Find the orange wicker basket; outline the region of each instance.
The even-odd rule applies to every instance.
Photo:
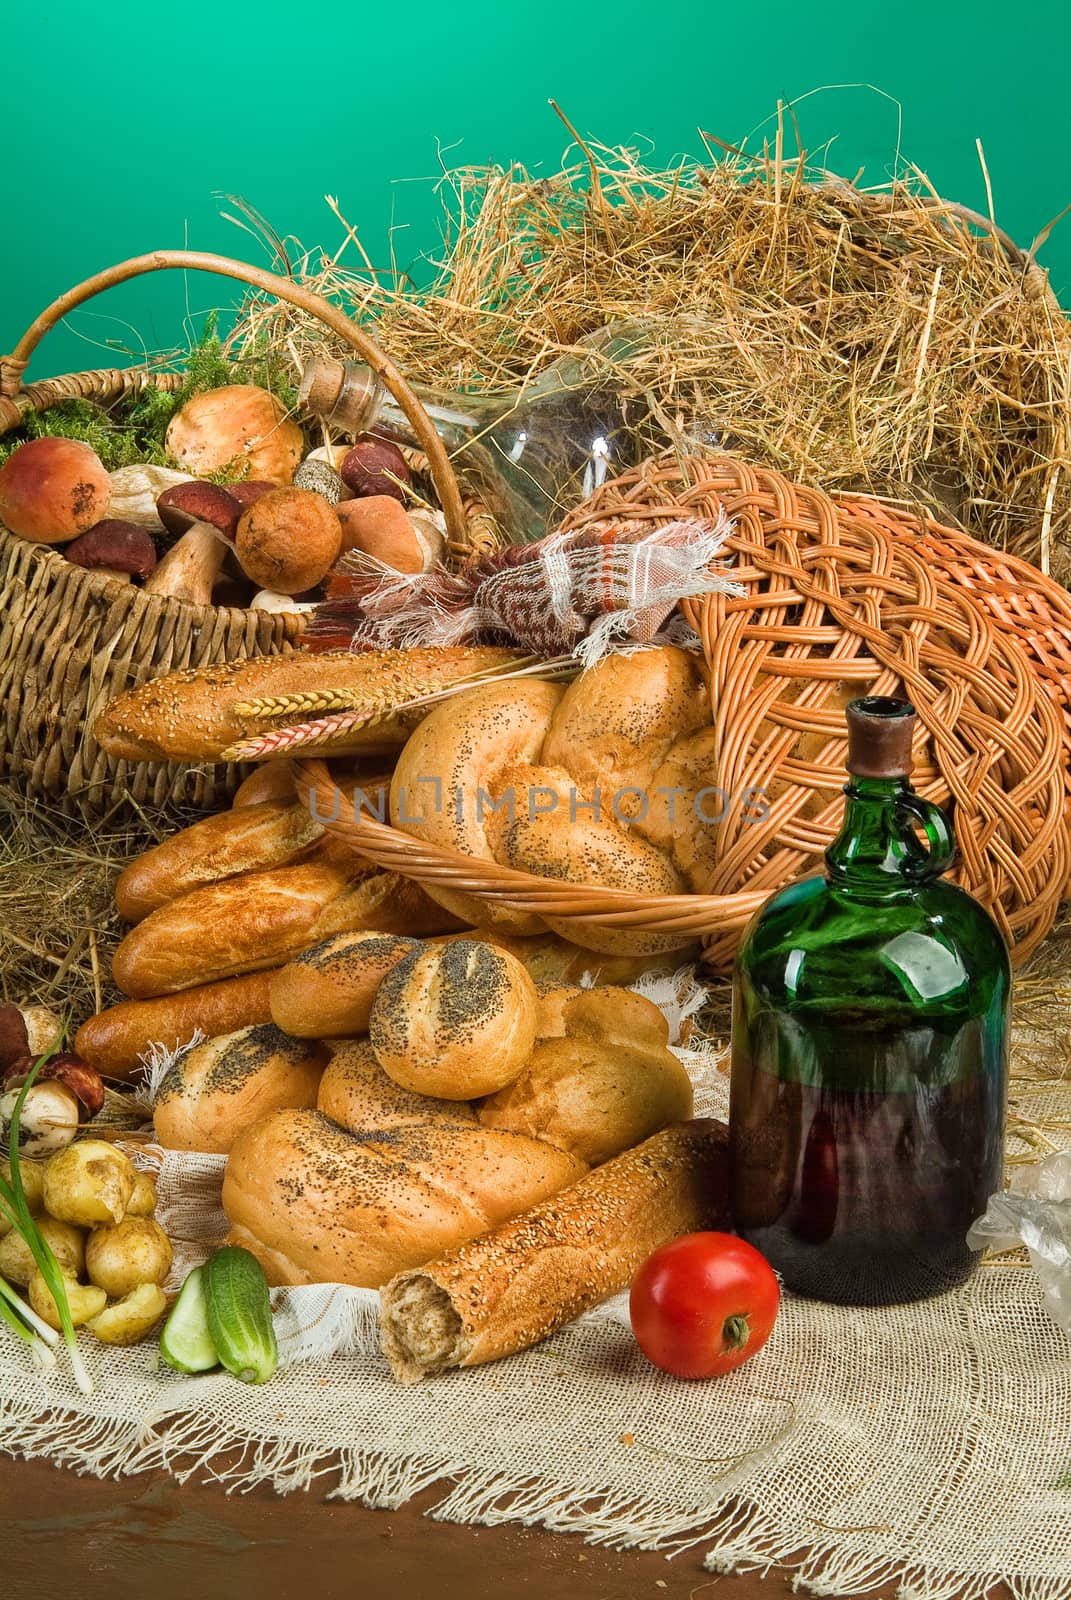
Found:
[[[112,697],[138,683],[174,670],[288,651],[300,637],[302,619],[152,595],[100,573],[73,566],[57,550],[15,537],[0,525],[0,776],[27,794],[88,818],[120,812],[132,802],[140,809],[170,805],[212,810],[234,789],[242,773],[233,765],[135,765],[109,758],[97,745],[91,731],[95,715]],[[65,376],[23,386],[21,378],[38,343],[68,312],[104,290],[143,274],[168,269],[200,270],[235,279],[312,313],[373,367],[408,416],[421,446],[455,545],[472,538],[456,479],[440,440],[415,394],[376,343],[338,308],[293,281],[228,258],[188,251],[160,251],[117,264],[65,293],[35,320],[10,356],[0,359],[0,434],[11,431],[29,411],[42,411],[72,397],[112,403],[148,384],[168,388],[182,381],[178,375],[114,369]]]
[[[906,693],[920,712],[914,784],[927,798],[953,809],[959,849],[955,878],[988,905],[1019,961],[1049,932],[1071,871],[1071,821],[1068,808],[1071,686],[1071,596],[1034,569],[906,509],[861,497],[832,498],[731,458],[663,457],[605,486],[566,519],[567,529],[605,520],[640,520],[652,527],[687,514],[713,518],[724,508],[734,525],[728,547],[743,596],[715,595],[682,603],[681,612],[697,633],[708,668],[717,760],[712,780],[730,794],[761,787],[771,799],[765,820],[731,814],[714,827],[716,868],[704,894],[644,898],[625,891],[538,878],[424,843],[368,817],[340,816],[331,829],[373,860],[435,889],[437,883],[554,920],[583,945],[587,925],[665,933],[681,944],[702,937],[709,969],[726,971],[751,913],[781,884],[816,868],[839,823],[846,742],[845,695]],[[308,761],[297,766],[302,793],[330,817],[334,784],[325,762]]]

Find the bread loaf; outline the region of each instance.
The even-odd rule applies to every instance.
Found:
[[[627,1287],[639,1266],[654,1249],[672,1237],[700,1229],[728,1227],[728,1130],[715,1120],[700,1120],[675,1125],[610,1161],[528,1211],[419,1268],[398,1274],[381,1292],[382,1344],[396,1379],[409,1384],[452,1367],[478,1365],[528,1348],[594,1305]]]
[[[251,1026],[204,1042],[173,1062],[159,1084],[154,1101],[154,1128],[159,1143],[166,1148],[226,1154],[243,1128],[269,1113],[287,1107],[302,1108],[315,1106],[327,1052],[319,1043],[291,1039],[272,1023]]]
[[[477,1114],[482,1125],[507,1129],[545,1139],[594,1167],[672,1123],[692,1117],[693,1089],[685,1069],[667,1047],[668,1029],[663,1013],[652,1002],[627,991],[604,987],[583,992],[562,1007],[563,1037],[541,1039],[519,1078],[481,1103]]]
[[[211,1038],[253,1024],[271,1021],[269,990],[271,970],[192,987],[183,992],[152,999],[122,1001],[91,1018],[78,1029],[74,1043],[75,1051],[102,1075],[128,1079],[140,1069],[142,1056],[156,1043],[173,1050],[188,1042],[198,1031]]]
[[[416,1094],[403,1088],[387,1076],[379,1065],[369,1039],[341,1041],[334,1050],[320,1082],[316,1105],[323,1114],[349,1132],[361,1134],[398,1127],[432,1123],[456,1126],[476,1126],[476,1112],[468,1102],[442,1100]]]
[[[151,912],[120,942],[113,959],[113,976],[121,992],[136,999],[177,992],[203,983],[283,964],[311,945],[338,932],[364,928],[393,932],[428,932],[452,925],[453,919],[420,891],[419,887],[395,876],[320,862],[310,862],[225,880],[193,891]]]
[[[464,1101],[493,1091],[517,1078],[532,1051],[536,1037],[537,999],[535,987],[522,965],[510,954],[478,941],[461,939],[416,948],[386,974],[373,1001],[369,1024],[370,1037],[381,1067],[394,1081],[416,1093]]]
[[[583,1164],[543,1142],[483,1128],[425,1124],[357,1135],[345,1131],[318,1111],[283,1110],[261,1119],[240,1133],[227,1160],[222,1202],[231,1224],[231,1241],[250,1250],[261,1262],[271,1283],[341,1282],[376,1289],[398,1272],[419,1264],[537,1203],[583,1174]]]
[[[232,798],[232,810],[273,800],[289,802],[297,798],[292,767],[288,760],[280,759],[265,762],[254,768],[239,785]]]
[[[374,996],[387,973],[415,948],[415,940],[406,936],[361,930],[337,935],[313,945],[278,970],[271,982],[270,997],[272,1017],[279,1027],[295,1037],[342,1038],[366,1033]]]
[[[254,725],[236,709],[252,701],[320,690],[346,691],[366,697],[370,711],[378,711],[386,701],[401,700],[492,666],[508,664],[523,652],[487,647],[458,647],[407,651],[306,653],[252,659],[171,673],[128,690],[110,702],[95,720],[93,735],[107,755],[133,761],[218,761],[227,748],[249,735]],[[355,733],[346,749],[391,750],[400,747],[425,714],[425,709],[415,708],[373,723]]]
[[[176,833],[132,861],[120,875],[115,888],[116,906],[124,919],[135,924],[154,909],[198,887],[252,871],[272,869],[300,861],[313,849],[325,831],[298,802],[267,801],[205,818]]]
[[[486,826],[500,795],[499,774],[516,761],[536,762],[552,715],[563,693],[559,685],[522,680],[477,687],[434,709],[409,740],[396,766],[389,799],[393,824],[417,838],[450,847],[481,861],[495,859]],[[433,896],[463,919],[517,935],[540,932],[546,926],[539,918],[478,900],[463,893],[434,886]],[[456,708],[463,704],[463,722],[457,723]]]

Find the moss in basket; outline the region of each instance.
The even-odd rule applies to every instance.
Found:
[[[135,463],[171,465],[163,443],[171,418],[194,395],[232,383],[256,383],[272,391],[290,411],[297,401],[286,359],[269,350],[246,349],[238,361],[230,361],[218,332],[218,316],[213,313],[207,320],[202,334],[185,359],[183,380],[178,389],[169,392],[146,386],[131,402],[121,401],[108,408],[81,399],[62,403],[43,413],[29,413],[18,429],[0,439],[0,466],[24,440],[53,434],[80,440],[94,449],[108,472]],[[234,474],[225,472],[215,475],[222,481]]]

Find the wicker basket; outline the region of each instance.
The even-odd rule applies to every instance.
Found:
[[[26,793],[88,818],[121,811],[126,805],[214,809],[232,792],[242,774],[236,766],[132,765],[105,756],[91,735],[95,715],[113,696],[142,681],[178,669],[289,651],[301,634],[300,618],[221,607],[203,607],[179,600],[148,595],[131,585],[72,566],[56,550],[15,537],[0,527],[0,776]],[[176,386],[179,376],[115,370],[88,372],[21,386],[21,377],[41,337],[70,311],[106,288],[149,272],[175,268],[206,271],[238,280],[312,313],[370,364],[407,414],[426,457],[454,546],[468,539],[465,512],[445,450],[415,395],[381,349],[336,307],[293,282],[227,258],[184,251],[163,251],[120,263],[68,292],[39,315],[10,356],[0,360],[0,435],[17,426],[22,417],[74,397],[109,402],[134,393],[145,384]]]
[[[846,744],[843,695],[907,693],[920,712],[914,784],[928,799],[953,808],[960,855],[955,876],[991,909],[1018,961],[1034,949],[1051,927],[1071,869],[1068,787],[1071,683],[1071,596],[1028,566],[908,511],[869,498],[831,498],[730,458],[683,460],[664,458],[607,485],[568,518],[565,527],[621,518],[656,525],[687,514],[715,517],[723,507],[733,521],[734,574],[747,587],[744,597],[716,595],[682,604],[682,613],[698,632],[708,666],[718,760],[710,779],[731,794],[761,786],[773,801],[764,822],[731,814],[715,828],[717,867],[705,895],[653,897],[538,878],[423,843],[369,818],[340,817],[331,829],[377,862],[433,888],[438,883],[564,923],[583,945],[586,923],[703,939],[709,968],[725,972],[750,914],[780,885],[815,868],[839,824]],[[332,778],[324,762],[308,761],[297,768],[302,792],[330,817]]]

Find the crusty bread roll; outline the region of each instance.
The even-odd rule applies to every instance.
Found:
[[[350,1132],[364,1133],[417,1124],[435,1123],[456,1126],[475,1126],[477,1119],[475,1110],[468,1101],[449,1101],[416,1094],[395,1083],[380,1067],[369,1039],[343,1040],[334,1048],[320,1083],[316,1106],[331,1120]]]
[[[642,895],[677,895],[686,886],[670,859],[604,810],[597,816],[587,809],[584,795],[578,795],[567,772],[543,766],[509,766],[503,774],[503,783],[519,795],[530,794],[533,804],[517,803],[512,817],[505,811],[498,812],[488,826],[496,860],[516,870],[572,883],[611,886]],[[586,925],[584,938],[591,947],[615,953],[645,954],[681,948],[691,940],[689,935],[655,934],[614,926],[600,928]],[[567,936],[571,926],[547,914],[546,926]],[[551,809],[551,797],[558,797]]]
[[[366,694],[373,710],[387,697],[411,694],[447,684],[470,673],[516,660],[523,652],[489,647],[458,647],[357,653],[342,651],[257,658],[176,672],[149,681],[119,695],[97,716],[93,731],[98,744],[110,756],[135,761],[218,761],[225,750],[250,734],[252,724],[235,709],[254,700],[328,689]],[[355,732],[345,745],[345,751],[397,749],[426,714],[425,708],[414,708]],[[332,754],[344,753],[342,746],[332,747]]]
[[[232,810],[273,800],[289,802],[297,798],[292,766],[288,760],[279,759],[265,762],[254,768],[239,785],[232,799]]]
[[[586,991],[577,985],[561,985],[538,989],[537,1041],[552,1038],[563,1038],[566,1033],[565,1019],[567,1010],[572,1001]]]
[[[158,1142],[166,1148],[215,1153],[228,1153],[240,1131],[256,1120],[285,1107],[302,1108],[315,1106],[327,1052],[320,1043],[291,1039],[272,1023],[265,1023],[205,1041],[174,1062],[159,1084],[154,1101],[154,1127]]]
[[[466,936],[492,943],[516,956],[526,968],[540,992],[561,985],[577,985],[581,982],[600,985],[629,985],[645,974],[660,973],[671,975],[698,950],[697,942],[686,950],[637,955],[591,951],[553,932],[526,938],[515,938],[485,927],[476,927]]]
[[[397,876],[317,861],[232,878],[197,889],[149,914],[120,942],[113,959],[113,978],[123,993],[136,999],[176,992],[209,981],[283,964],[311,945],[338,932],[362,928],[391,932],[431,933],[452,926],[454,919],[423,894],[417,885]]]
[[[115,888],[115,901],[120,914],[126,921],[135,923],[160,906],[196,888],[251,871],[268,870],[300,861],[313,849],[325,831],[298,802],[269,801],[203,818],[134,859],[119,876]]]
[[[249,1025],[271,1021],[269,987],[273,974],[271,970],[192,987],[182,992],[153,999],[123,1001],[90,1018],[78,1030],[74,1043],[75,1051],[101,1074],[118,1078],[130,1078],[142,1066],[142,1056],[156,1043],[173,1050],[189,1041],[198,1031],[211,1038]]]
[[[341,1282],[376,1289],[398,1272],[417,1265],[529,1207],[582,1175],[583,1164],[540,1140],[478,1127],[426,1124],[361,1135],[350,1134],[317,1111],[278,1111],[246,1128],[232,1146],[224,1177],[223,1205],[231,1224],[231,1241],[250,1250],[260,1260],[271,1283]]]
[[[396,1379],[409,1384],[452,1367],[478,1365],[528,1348],[591,1307],[627,1287],[645,1257],[668,1239],[696,1230],[729,1226],[727,1129],[715,1120],[697,1120],[667,1128],[524,1213],[419,1269],[404,1272],[385,1286],[381,1299],[382,1344]]]
[[[578,789],[590,799],[598,789],[607,813],[617,796],[617,813],[628,819],[643,810],[641,795],[648,795],[654,773],[676,741],[711,723],[711,708],[702,656],[672,647],[659,647],[626,653],[612,653],[569,685],[552,718],[542,750],[541,763],[566,770]]]
[[[333,936],[308,948],[274,974],[270,991],[272,1018],[284,1031],[296,1037],[343,1038],[367,1032],[371,1006],[380,983],[387,973],[415,948],[414,939],[400,935],[360,930]]]
[[[495,1091],[518,1076],[532,1051],[536,1037],[537,995],[532,980],[516,958],[485,943],[464,939],[414,949],[384,977],[373,1002],[369,1025],[370,1038],[381,1066],[396,1082],[414,1092],[463,1101]]]
[[[482,1124],[543,1138],[594,1166],[651,1136],[664,1127],[692,1116],[694,1094],[686,1071],[667,1047],[668,1027],[660,1008],[637,994],[610,988],[583,991],[562,1007],[563,1037],[540,1039],[520,1078],[482,1102],[477,1113]]]
[[[492,806],[499,799],[499,773],[514,762],[536,762],[550,719],[564,691],[555,684],[521,680],[477,687],[434,709],[410,738],[397,763],[391,788],[390,808],[393,825],[419,839],[454,848],[477,860],[494,859],[486,830]],[[463,919],[514,934],[536,933],[545,927],[539,918],[487,903],[437,885],[428,892]]]

